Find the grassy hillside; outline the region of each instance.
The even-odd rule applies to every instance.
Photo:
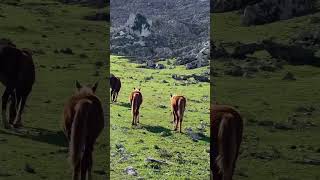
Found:
[[[201,68],[194,70],[187,70],[182,66],[178,66],[171,69],[167,62],[172,63],[173,61],[160,62],[164,64],[168,68],[161,70],[139,68],[141,65],[130,63],[127,59],[115,56],[111,56],[111,73],[121,78],[122,86],[117,103],[111,104],[111,179],[137,179],[137,177],[145,179],[209,179],[209,155],[207,151],[209,147],[209,83],[197,83],[191,80],[186,82],[180,82],[171,78],[172,74],[185,75],[202,73],[206,68]],[[185,116],[183,123],[183,133],[181,134],[172,131],[173,127],[171,123],[170,108],[170,93],[184,95],[187,100]],[[141,116],[140,121],[141,124],[137,127],[132,127],[131,122],[132,118],[130,109],[129,96],[134,87],[141,87],[141,91],[144,99],[140,112]],[[206,124],[204,133],[202,137],[198,142],[194,142],[188,134],[186,128],[192,128],[192,131],[197,132],[202,120]],[[128,175],[122,171],[131,165],[139,173],[136,177]],[[167,164],[157,163],[149,163],[145,161],[148,157],[167,162]]]
[[[105,78],[106,74],[104,63],[108,61],[106,56],[108,32],[105,21],[85,21],[84,16],[94,13],[98,9],[77,5],[67,5],[51,0],[22,0],[17,4],[12,1],[6,0],[0,2],[0,38],[9,38],[19,47],[29,48],[34,51],[34,60],[36,64],[36,82],[27,103],[27,107],[23,115],[24,128],[18,131],[0,129],[0,179],[13,180],[26,179],[24,180],[47,179],[54,180],[71,178],[71,171],[66,158],[67,154],[66,142],[60,126],[64,103],[74,91],[76,79],[83,83],[91,83],[101,79],[97,94],[101,97],[106,110],[107,105],[106,96],[109,96]],[[98,140],[94,155],[94,179],[105,179],[107,163],[107,127]],[[73,54],[60,53],[60,49],[70,48]],[[31,173],[26,166],[30,166],[36,173]],[[0,93],[4,92],[4,86],[0,85]]]
[[[320,152],[320,98],[319,94],[320,68],[309,66],[298,66],[284,65],[283,67],[272,72],[264,71],[259,71],[252,77],[236,77],[223,74],[230,62],[242,66],[246,60],[218,59],[213,62],[214,70],[219,76],[213,77],[215,82],[213,93],[219,103],[231,104],[237,107],[245,118],[244,141],[241,148],[241,154],[237,166],[236,175],[235,179],[262,179],[276,179],[287,180],[310,179],[320,179],[319,168]],[[303,31],[312,31],[320,28],[320,23],[314,23],[312,19],[320,19],[320,13],[295,18],[264,25],[245,27],[241,26],[240,15],[236,12],[212,14],[212,37],[215,42],[228,44],[240,41],[244,43],[257,42],[270,37],[281,43],[288,43],[291,38]],[[264,52],[257,52],[251,56],[257,58],[261,61],[268,61],[271,57]],[[287,72],[291,72],[295,76],[296,80],[290,81],[282,79]]]

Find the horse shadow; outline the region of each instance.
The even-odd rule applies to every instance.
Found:
[[[117,104],[120,106],[128,108],[131,108],[131,104],[126,102],[118,102]]]
[[[0,134],[3,134],[12,136],[16,136],[22,138],[29,139],[31,140],[58,146],[63,147],[67,147],[67,141],[63,132],[61,131],[53,131],[45,129],[39,128],[27,127],[25,127],[21,129],[12,129],[6,130],[0,129]]]
[[[172,134],[172,130],[169,129],[161,126],[155,125],[157,126],[147,125],[142,125],[142,128],[152,133],[163,133],[168,136],[171,136]]]

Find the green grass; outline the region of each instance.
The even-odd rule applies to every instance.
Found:
[[[319,170],[319,166],[314,165],[295,163],[305,159],[320,159],[320,103],[319,85],[320,77],[320,69],[312,66],[297,66],[285,65],[284,68],[275,72],[259,72],[254,78],[236,77],[229,76],[223,74],[224,66],[223,60],[214,60],[213,65],[219,74],[219,77],[214,77],[215,85],[212,89],[214,95],[219,103],[224,104],[230,104],[238,107],[245,120],[244,135],[244,140],[241,147],[241,153],[237,166],[235,178],[240,180],[245,179],[251,180],[260,179],[288,179],[292,180],[305,179],[312,180],[320,178]],[[287,43],[289,39],[302,31],[315,29],[319,27],[319,24],[310,24],[309,17],[320,17],[320,13],[295,18],[264,25],[246,27],[240,26],[240,15],[235,12],[212,14],[212,38],[217,42],[231,43],[237,41],[245,43],[255,42],[272,37],[278,42]],[[273,126],[262,125],[266,121],[294,127],[290,130],[277,129]],[[286,81],[282,79],[286,72],[291,72],[296,76],[297,81]],[[310,113],[296,111],[298,107],[315,107],[314,111]],[[269,57],[258,53],[254,56],[262,58]],[[296,119],[299,125],[293,125],[291,119]],[[234,60],[235,63],[242,64],[241,60]],[[307,122],[317,126],[306,126]]]
[[[122,79],[122,88],[119,94],[118,102],[111,104],[111,179],[137,179],[126,174],[122,171],[129,166],[134,167],[138,173],[138,177],[142,177],[146,179],[209,179],[209,155],[206,151],[209,147],[209,126],[206,127],[205,137],[197,142],[193,142],[191,138],[186,134],[185,128],[190,128],[197,132],[197,128],[201,121],[205,122],[209,125],[209,83],[188,84],[184,86],[179,82],[171,78],[172,74],[185,74],[200,73],[204,71],[206,67],[193,70],[187,70],[182,66],[178,66],[172,69],[159,70],[138,68],[139,64],[129,63],[127,59],[115,56],[111,56],[111,72]],[[183,133],[181,134],[172,131],[173,127],[170,114],[171,109],[170,104],[170,93],[185,95],[187,102],[185,116],[183,123]],[[130,109],[129,96],[134,87],[141,87],[141,91],[143,96],[143,102],[140,111],[141,116],[140,121],[141,124],[137,127],[132,127],[131,122],[132,118]],[[148,164],[145,160],[148,156],[160,160],[168,161],[169,165],[160,165],[160,171],[156,164]],[[125,161],[116,146],[122,144],[126,150],[124,154],[129,157]],[[152,77],[152,80],[144,80]],[[168,83],[163,83],[164,79]],[[162,135],[167,133],[167,137]],[[155,148],[157,145],[160,149]]]
[[[19,47],[27,48],[38,51],[42,51],[46,54],[34,54],[34,59],[36,66],[36,81],[34,85],[33,90],[27,102],[27,107],[23,115],[23,121],[25,128],[20,132],[0,129],[0,179],[12,180],[25,179],[48,179],[52,180],[61,179],[71,179],[71,170],[67,161],[66,142],[61,130],[62,113],[64,104],[75,90],[75,79],[83,83],[92,83],[101,79],[97,94],[101,97],[106,112],[107,103],[105,97],[109,95],[105,78],[106,70],[105,65],[99,68],[95,67],[96,61],[107,62],[106,50],[107,50],[108,31],[106,22],[96,22],[84,20],[82,17],[95,11],[98,9],[76,5],[65,5],[52,0],[22,0],[19,6],[13,6],[0,3],[0,14],[6,17],[0,17],[0,30],[1,38],[9,38]],[[94,158],[94,179],[105,179],[105,175],[108,161],[107,148],[107,128],[105,128],[98,141],[95,147]],[[64,48],[71,48],[75,55],[61,54],[54,53],[54,49],[61,49]],[[35,174],[29,173],[24,170],[26,163],[30,164],[35,170]],[[80,54],[86,54],[89,58],[80,58]],[[0,93],[4,92],[4,86],[0,85]],[[100,72],[98,76],[94,76],[96,71]],[[58,65],[62,68],[53,68]]]

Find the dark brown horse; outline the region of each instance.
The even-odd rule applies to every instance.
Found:
[[[15,128],[22,126],[22,122],[21,117],[28,97],[32,89],[32,87],[35,81],[35,68],[32,57],[31,53],[26,50],[18,49],[14,44],[10,43],[6,43],[0,42],[0,81],[6,88],[2,97],[2,120],[4,128],[10,128],[9,124]],[[9,99],[11,103],[10,108],[9,119],[9,123],[7,119],[7,106]]]
[[[232,178],[234,171],[239,152],[240,146],[242,139],[243,125],[243,121],[240,115],[233,107],[222,105],[211,105],[211,128],[210,132],[211,136],[210,150],[211,178],[213,180],[232,180]]]
[[[104,127],[104,117],[102,105],[100,100],[95,94],[98,84],[96,83],[93,87],[85,86],[81,86],[79,82],[76,82],[77,91],[70,99],[66,104],[64,108],[64,117],[63,126],[64,132],[68,140],[69,144],[69,159],[71,163],[73,170],[73,180],[77,180],[81,177],[81,180],[86,180],[86,176],[90,180],[91,180],[92,163],[92,155],[95,143],[97,138],[102,131]]]
[[[186,103],[186,98],[182,96],[172,96],[172,93],[171,96],[171,105],[173,117],[174,126],[174,130],[175,132],[178,128],[179,125],[179,131],[181,134],[182,130],[182,123],[185,109]]]
[[[129,100],[130,100],[132,116],[133,116],[132,123],[132,125],[137,125],[138,122],[139,124],[139,111],[140,105],[141,105],[143,100],[142,95],[140,91],[141,90],[140,88],[138,89],[134,88],[133,91],[130,96]]]
[[[111,96],[111,98],[112,102],[116,102],[117,100],[118,95],[121,88],[121,83],[120,78],[116,77],[112,74],[111,73],[110,80]]]

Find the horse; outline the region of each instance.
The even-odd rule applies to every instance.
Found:
[[[210,114],[211,124],[210,134],[211,138],[210,149],[211,180],[232,180],[232,178],[234,171],[239,152],[240,146],[242,140],[243,126],[243,121],[240,115],[233,107],[224,105],[211,105],[211,110]]]
[[[181,134],[182,130],[182,123],[185,109],[186,103],[186,98],[182,96],[176,96],[178,95],[173,96],[172,94],[170,95],[171,99],[171,106],[173,118],[174,126],[174,131],[177,131],[179,125],[179,131]]]
[[[93,151],[96,140],[102,131],[104,127],[104,115],[102,105],[100,100],[95,94],[98,84],[99,83],[95,83],[94,86],[83,86],[76,80],[76,91],[74,95],[69,99],[65,105],[63,115],[63,130],[66,137],[69,143],[69,159],[71,166],[73,170],[73,180],[78,180],[80,176],[80,179],[85,180],[87,176],[89,180],[91,180],[91,174],[93,161],[92,156]]]
[[[4,42],[1,39],[0,46],[0,82],[5,86],[5,90],[2,96],[2,120],[4,128],[9,129],[10,125],[15,128],[22,127],[22,122],[21,117],[28,97],[32,89],[33,85],[35,81],[35,67],[32,56],[32,53],[27,50],[22,49],[18,49],[13,43],[9,42]],[[9,118],[9,123],[7,117],[7,105],[10,99]]]
[[[143,100],[142,93],[141,94],[141,89],[139,88],[140,89],[133,88],[133,92],[132,90],[129,100],[130,100],[131,109],[132,117],[133,115],[132,121],[132,125],[137,125],[138,122],[139,124],[139,110],[141,103],[142,105]]]
[[[112,102],[116,102],[117,100],[118,94],[121,88],[121,83],[120,78],[115,76],[112,73],[109,79],[110,81],[111,92],[111,96]]]

